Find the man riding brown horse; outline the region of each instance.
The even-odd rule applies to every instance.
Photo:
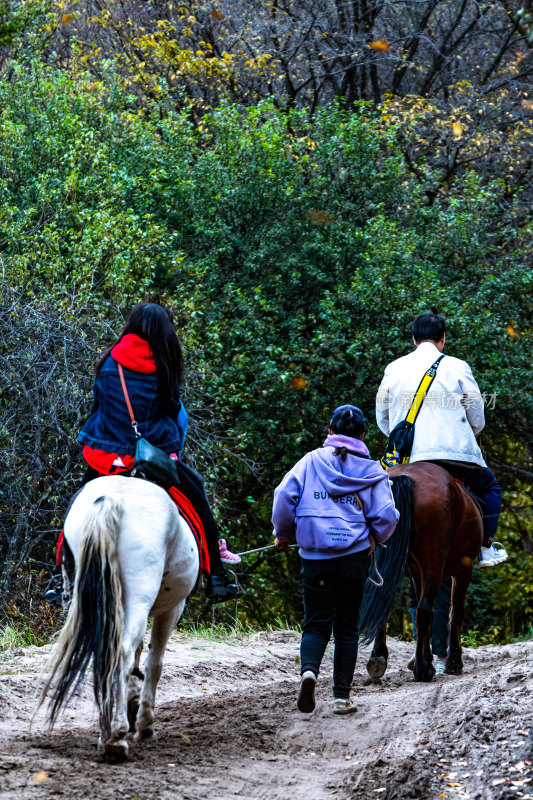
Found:
[[[479,556],[479,565],[483,568],[497,565],[508,559],[508,554],[502,546],[496,549],[494,542],[501,505],[501,489],[484,460],[476,438],[485,425],[483,399],[469,365],[464,361],[447,355],[442,361],[431,387],[420,408],[414,429],[414,436],[409,462],[431,462],[443,467],[455,478],[468,486],[484,503],[487,510],[483,544]],[[443,352],[446,340],[446,324],[443,316],[428,311],[416,317],[411,326],[415,351],[390,363],[387,367],[376,398],[376,415],[378,426],[387,436],[404,417],[423,374]]]
[[[391,363],[387,368],[377,396],[377,420],[380,429],[390,437],[382,463],[389,468],[395,502],[400,512],[399,525],[386,550],[378,554],[378,565],[385,582],[381,590],[367,584],[361,610],[360,629],[366,641],[375,641],[367,669],[374,679],[381,678],[387,666],[386,625],[392,602],[405,573],[411,577],[417,598],[416,620],[417,646],[413,667],[416,680],[430,681],[435,673],[430,643],[434,604],[444,579],[453,577],[446,672],[457,673],[462,671],[461,636],[466,593],[471,577],[474,560],[479,555],[481,567],[494,566],[509,558],[504,548],[497,549],[493,544],[501,503],[501,491],[492,472],[487,468],[475,437],[484,426],[483,399],[467,363],[442,354],[445,342],[445,320],[441,315],[426,312],[413,321],[414,352]],[[466,489],[465,484],[484,501],[486,512],[484,525],[480,506]]]

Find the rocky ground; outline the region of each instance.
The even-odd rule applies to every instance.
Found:
[[[533,664],[533,642],[465,650],[463,676],[443,676],[428,684],[416,684],[406,667],[413,645],[391,640],[389,668],[379,687],[369,683],[364,667],[368,651],[362,649],[353,687],[357,713],[343,718],[331,714],[331,653],[327,655],[319,681],[317,709],[307,716],[296,711],[299,636],[282,631],[219,641],[175,635],[169,644],[157,702],[157,742],[132,745],[127,764],[105,765],[96,754],[97,724],[90,686],[50,732],[40,717],[30,726],[37,691],[49,648],[21,649],[0,655],[0,800],[42,799],[50,797],[143,800],[286,800],[320,800],[330,797],[391,800],[446,798],[497,800],[533,798],[532,739],[528,735],[533,722],[533,704],[530,687]]]

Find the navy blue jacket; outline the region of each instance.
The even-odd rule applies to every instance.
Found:
[[[110,355],[105,361],[96,378],[94,390],[94,404],[90,415],[77,440],[90,447],[122,455],[135,455],[136,441],[120,380],[117,361]],[[124,375],[129,396],[135,418],[138,424],[139,433],[155,446],[159,447],[168,453],[178,452],[183,448],[188,422],[188,416],[181,400],[172,400],[171,410],[162,414],[156,374],[146,374],[124,368]]]

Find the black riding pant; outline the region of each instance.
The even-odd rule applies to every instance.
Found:
[[[332,558],[326,558],[315,560],[302,558],[301,575],[304,605],[304,625],[300,649],[301,657],[301,673],[310,670],[317,676],[324,653],[333,631],[334,645],[333,697],[349,698],[357,656],[359,631],[359,615],[369,564],[369,550],[363,552]]]

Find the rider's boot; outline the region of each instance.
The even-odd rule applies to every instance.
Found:
[[[49,589],[44,596],[44,600],[49,603],[60,606],[62,605],[62,590],[57,587],[53,589]]]
[[[244,595],[244,590],[235,578],[234,583],[227,572],[224,569],[222,572],[210,575],[207,581],[206,592],[206,597],[216,602],[222,602],[237,599]]]

